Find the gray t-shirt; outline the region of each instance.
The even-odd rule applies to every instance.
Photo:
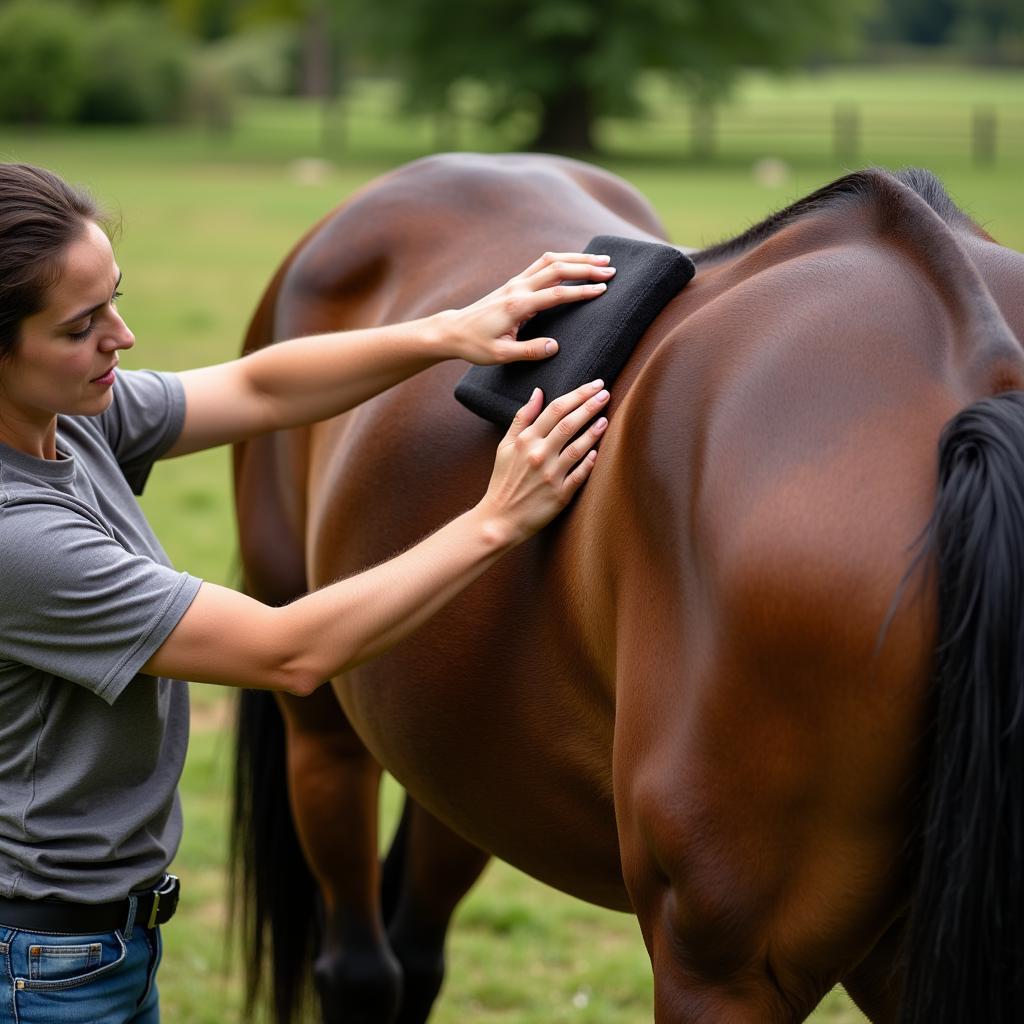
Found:
[[[118,899],[160,877],[175,853],[181,836],[181,811],[177,791],[188,738],[188,697],[185,683],[138,674],[173,629],[199,590],[200,580],[174,570],[136,502],[153,463],[178,439],[184,419],[184,390],[175,375],[119,370],[111,406],[98,417],[58,417],[57,460],[40,460],[0,444],[0,896],[36,898],[54,897],[89,903]]]

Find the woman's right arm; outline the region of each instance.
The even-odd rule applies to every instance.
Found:
[[[177,626],[141,670],[148,674],[197,681],[309,694],[326,680],[382,652],[412,633],[505,553],[549,522],[568,502],[589,475],[596,457],[595,446],[607,422],[601,419],[575,440],[576,434],[599,413],[608,398],[599,381],[557,399],[544,410],[539,390],[519,413],[499,447],[487,492],[478,504],[396,558],[276,609],[229,589],[205,582]]]

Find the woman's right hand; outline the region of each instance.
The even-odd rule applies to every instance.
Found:
[[[607,426],[607,419],[601,416],[580,437],[575,436],[601,411],[610,396],[599,379],[556,399],[543,409],[543,393],[537,388],[528,402],[519,411],[498,448],[491,480],[480,506],[488,515],[503,524],[514,543],[523,540],[539,530],[564,508],[589,476],[597,456],[594,447]]]

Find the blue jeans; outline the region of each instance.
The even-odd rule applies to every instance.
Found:
[[[150,930],[137,925],[129,930],[86,935],[36,933],[6,927],[0,921],[0,1024],[159,1024],[159,1004],[155,977],[162,950],[159,928]]]

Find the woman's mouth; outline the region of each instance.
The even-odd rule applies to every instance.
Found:
[[[116,364],[114,364],[102,375],[92,380],[91,383],[104,387],[114,384]]]

